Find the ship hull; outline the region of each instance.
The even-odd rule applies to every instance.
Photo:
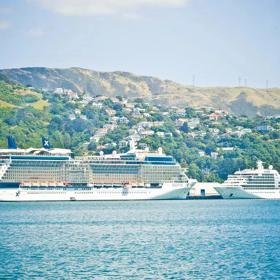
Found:
[[[32,190],[12,189],[8,189],[10,188],[0,190],[0,201],[9,201],[13,202],[28,201],[111,201],[118,200],[116,201],[135,200],[177,200],[186,199],[187,194],[191,187],[185,186],[179,186],[181,187],[177,187],[149,188],[120,188],[116,189],[112,188],[99,188],[101,189],[93,188],[90,190]]]
[[[215,190],[225,199],[280,199],[280,189],[251,189],[249,190],[239,186],[227,187],[229,186],[218,186],[220,187],[215,187]]]

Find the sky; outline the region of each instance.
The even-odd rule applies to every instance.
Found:
[[[0,0],[0,68],[12,68],[38,66],[62,68],[73,67],[81,67],[101,71],[126,71],[141,75],[149,75],[171,80],[187,85],[206,86],[232,86],[245,85],[255,87],[280,87],[280,0],[274,0]]]

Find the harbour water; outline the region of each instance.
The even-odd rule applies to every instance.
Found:
[[[195,201],[145,201],[113,202],[84,202],[0,203],[0,279],[6,279],[199,279],[280,279],[280,201],[254,200],[197,200]]]

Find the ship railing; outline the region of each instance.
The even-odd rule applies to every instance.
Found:
[[[65,183],[63,182],[54,181],[50,182],[52,181],[38,182],[33,182],[35,181],[31,182],[23,181],[24,182],[20,182],[20,187],[65,187]]]

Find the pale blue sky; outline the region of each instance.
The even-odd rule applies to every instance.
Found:
[[[128,71],[142,75],[151,75],[191,85],[194,74],[197,85],[237,85],[239,75],[243,85],[247,79],[248,86],[265,87],[267,79],[270,86],[280,86],[280,0],[274,0],[11,0],[0,0],[0,68],[7,68],[31,66],[64,67],[77,66],[102,71]]]

